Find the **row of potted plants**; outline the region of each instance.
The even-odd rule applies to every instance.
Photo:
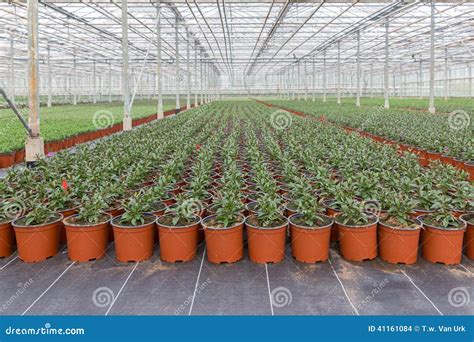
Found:
[[[474,148],[472,138],[472,112],[465,110],[456,110],[449,114],[443,114],[433,115],[429,113],[415,112],[393,109],[388,110],[377,108],[359,108],[352,106],[341,106],[334,103],[315,103],[308,101],[292,101],[272,100],[267,103],[301,113],[305,113],[328,119],[332,122],[370,137],[380,142],[397,145],[403,150],[408,150],[419,155],[421,163],[426,166],[429,161],[439,160],[445,163],[450,164],[464,170],[470,175],[472,181],[474,178]]]
[[[151,256],[155,239],[160,241],[160,256],[167,261],[185,261],[194,257],[198,241],[205,238],[210,262],[234,262],[243,258],[243,241],[246,231],[250,258],[257,262],[276,262],[283,259],[286,234],[289,226],[293,254],[298,260],[309,262],[326,260],[330,238],[338,240],[342,255],[350,260],[373,259],[377,254],[377,237],[380,256],[387,261],[412,263],[419,244],[402,238],[405,234],[418,237],[422,224],[423,255],[433,262],[456,263],[460,257],[465,224],[455,217],[472,211],[472,185],[454,168],[435,163],[429,169],[421,168],[412,154],[398,155],[395,148],[381,145],[323,122],[294,118],[291,126],[284,130],[274,127],[270,109],[252,102],[223,101],[191,111],[91,145],[80,146],[75,153],[62,153],[41,163],[36,170],[13,170],[0,185],[0,192],[6,206],[12,202],[25,203],[25,215],[13,222],[19,234],[36,229],[39,223],[57,223],[58,240],[64,230],[63,240],[68,242],[69,257],[81,261],[99,258],[108,241],[115,238],[117,258],[122,261],[142,260]],[[75,246],[84,232],[96,234],[90,241],[101,241],[96,252],[81,256],[88,248]],[[456,246],[448,251],[439,248],[439,241],[446,241],[446,234],[456,232]],[[54,249],[38,258],[27,258],[18,244],[21,259],[28,261],[39,261],[54,254]],[[472,216],[463,217],[466,222],[471,222]],[[420,223],[414,219],[424,213]],[[47,236],[42,232],[36,242]],[[132,247],[132,253],[122,247]],[[430,234],[430,227],[438,234]],[[97,164],[97,156],[103,161]]]

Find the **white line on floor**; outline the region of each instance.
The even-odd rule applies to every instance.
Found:
[[[26,314],[44,295],[52,288],[67,271],[77,262],[74,261],[54,280],[52,284],[48,286],[48,287],[32,304],[21,314],[22,316]]]
[[[16,257],[10,260],[10,261],[0,268],[0,270],[2,270],[8,266],[10,264],[17,259],[18,259],[18,256],[16,256]]]
[[[334,268],[330,259],[328,259],[330,266],[333,272],[341,286],[344,293],[347,299],[357,316],[359,316],[360,315],[357,309],[351,300],[342,282],[336,272]]]
[[[130,273],[129,274],[126,279],[116,296],[114,298],[110,306],[106,312],[105,315],[106,316],[108,315],[114,304],[118,298],[128,282],[130,278],[140,263],[141,262],[137,262]]]
[[[272,298],[270,285],[268,269],[267,263],[265,263],[266,276],[267,280],[267,285],[269,296],[271,311],[272,317],[274,314],[274,312]]]
[[[190,306],[190,309],[188,315],[190,316],[192,312],[194,302],[196,295],[197,290],[199,283],[201,273],[203,266],[204,261],[206,253],[206,248],[204,248],[204,252],[203,253],[199,270],[196,282],[195,287],[193,294],[192,299]]]
[[[472,274],[474,274],[472,272],[463,265],[461,264],[458,265],[469,273]]]
[[[443,314],[436,306],[427,296],[413,281],[403,270],[400,270],[402,274],[404,274],[416,289],[425,297],[436,310],[440,315],[444,315]]]

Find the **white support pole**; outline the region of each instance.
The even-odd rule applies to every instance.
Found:
[[[300,69],[300,63],[298,60],[297,65],[296,83],[297,99],[300,100],[301,100],[300,83],[301,74]]]
[[[303,68],[304,73],[303,77],[304,87],[304,100],[307,101],[308,90],[307,83],[307,64],[306,60],[303,60],[303,64],[304,70]]]
[[[27,0],[27,6],[28,46],[28,90],[29,126],[31,130],[31,135],[28,135],[25,145],[26,158],[25,158],[28,165],[34,165],[36,161],[44,156],[44,144],[40,134],[40,115],[39,111],[40,107],[39,96],[39,60],[38,37],[38,0]]]
[[[197,63],[197,42],[195,39],[194,44],[194,90],[194,107],[197,107],[198,105],[198,82]]]
[[[323,53],[323,102],[326,102],[327,83],[326,65],[326,50],[324,50]]]
[[[402,64],[400,64],[399,69],[399,98],[401,99],[403,96],[403,73]]]
[[[356,74],[357,72],[356,79],[357,86],[356,105],[358,107],[360,107],[361,103],[360,104],[361,90],[361,83],[360,64],[360,32],[358,29],[357,34],[357,67]]]
[[[444,68],[444,100],[447,101],[448,97],[448,57],[447,48],[445,48]]]
[[[386,18],[385,23],[385,54],[384,75],[384,108],[387,109],[390,107],[389,104],[389,18]]]
[[[52,72],[50,56],[50,44],[48,39],[47,46],[47,71],[48,75],[47,92],[47,107],[51,107],[52,105]]]
[[[76,49],[74,49],[73,64],[73,105],[77,105],[77,95],[78,89],[77,91],[78,86],[77,73],[77,60]]]
[[[97,86],[96,81],[97,81],[96,68],[96,62],[95,57],[94,55],[93,66],[93,80],[92,89],[93,101],[94,105],[97,101],[97,97],[96,94],[97,90]]]
[[[191,107],[191,96],[190,89],[191,85],[190,60],[190,47],[189,32],[187,28],[186,31],[187,44],[186,45],[187,49],[186,54],[187,52],[186,71],[187,75],[186,76],[186,87],[187,92],[186,107],[189,110]]]
[[[112,75],[111,66],[111,62],[109,62],[108,65],[108,86],[109,90],[108,95],[108,102],[111,103],[112,101]]]
[[[422,61],[420,56],[419,69],[419,76],[418,80],[419,82],[419,98],[422,99],[423,95],[423,85],[422,68]]]
[[[162,71],[161,50],[161,7],[160,0],[157,0],[156,21],[156,32],[157,54],[156,68],[157,78],[157,97],[158,95],[157,104],[157,119],[164,119],[163,106],[163,75]]]
[[[435,72],[434,68],[435,68],[435,38],[435,0],[431,0],[431,19],[430,42],[430,69],[429,92],[429,109],[428,109],[431,114],[436,112],[434,100],[434,84],[435,80],[434,76]]]
[[[177,15],[176,14],[175,21],[175,46],[176,68],[176,100],[175,113],[179,113],[180,109],[180,75],[179,54],[179,19]]]
[[[312,62],[312,99],[313,103],[315,101],[316,93],[315,84],[316,84],[315,80],[316,76],[315,67],[315,60],[313,57]]]
[[[127,4],[127,0],[121,0],[122,10],[122,75],[122,86],[124,105],[123,130],[128,131],[132,129],[132,119],[130,111],[130,100],[129,77],[129,62],[128,29],[128,21]]]
[[[469,86],[469,98],[472,98],[473,96],[473,90],[472,73],[472,65],[468,65],[468,70]]]
[[[200,50],[200,104],[202,105],[204,102],[203,83],[203,52],[204,51]]]
[[[14,41],[14,37],[12,33],[10,36],[10,99],[14,104],[15,102],[15,93],[16,95],[15,86],[15,58]]]
[[[370,96],[372,99],[374,94],[373,91],[373,63],[370,63],[370,81],[369,79],[370,86],[369,84],[370,90]]]
[[[337,104],[340,104],[341,102],[340,86],[341,80],[340,60],[340,41],[338,41],[337,44],[337,90],[336,88],[337,96]]]

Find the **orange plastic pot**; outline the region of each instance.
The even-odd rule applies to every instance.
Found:
[[[121,215],[111,220],[111,223],[113,228],[114,234],[116,258],[122,262],[134,262],[143,261],[149,259],[153,255],[154,235],[154,229],[156,217],[152,215],[146,215],[148,221],[144,224],[139,226],[125,226],[120,224]]]
[[[10,152],[12,153],[0,153],[0,168],[7,168],[11,166],[15,163],[15,152]]]
[[[466,231],[465,231],[463,243],[465,255],[470,259],[474,259],[474,225],[470,222],[474,216],[474,213],[470,213],[461,216],[461,220],[462,220],[467,223],[466,224]]]
[[[11,222],[15,232],[19,257],[23,262],[37,262],[45,260],[56,255],[58,251],[59,241],[59,230],[61,222],[63,218],[62,214],[57,214],[58,218],[54,221],[48,224],[32,226],[28,226],[21,224],[21,218]]]
[[[421,228],[421,224],[416,228],[395,228],[383,223],[379,222],[378,227],[378,251],[381,259],[390,263],[399,264],[412,264],[416,262],[418,253],[418,248]]]
[[[8,223],[4,223],[0,224],[0,258],[6,257],[12,254],[14,250],[14,232],[10,222],[6,222]]]
[[[326,212],[327,216],[332,217],[336,217],[342,211],[334,209],[330,207],[331,200],[326,200],[322,202],[324,203],[323,204],[326,209]],[[331,236],[330,240],[331,242],[335,242],[338,241],[339,237],[338,236],[338,229],[337,225],[333,225],[333,226],[331,230]]]
[[[216,217],[215,215],[209,216],[202,220],[202,224],[205,234],[207,257],[209,262],[217,264],[222,263],[233,263],[243,259],[243,251],[244,247],[243,242],[243,234],[244,230],[243,228],[245,219],[243,215],[239,217],[239,222],[228,228],[215,228],[209,225],[209,221]]]
[[[448,265],[460,264],[461,263],[464,232],[466,229],[466,223],[462,221],[463,225],[458,229],[454,229],[448,230],[426,224],[424,221],[425,218],[421,217],[420,220],[422,221],[424,230],[422,241],[422,254],[425,259],[433,263],[442,263]]]
[[[77,215],[71,216],[63,220],[67,237],[68,256],[73,261],[86,262],[100,259],[104,257],[108,242],[109,223],[113,216],[106,214],[107,220],[94,225],[82,225],[74,224],[73,221]]]
[[[65,244],[67,241],[65,227],[62,221],[59,223],[60,244]],[[62,218],[66,218],[74,215],[77,214],[78,208],[78,207],[70,209],[59,211],[59,213],[64,217]]]
[[[338,230],[340,250],[343,257],[348,260],[355,261],[362,261],[375,259],[377,255],[377,226],[378,218],[372,223],[361,226],[353,226],[345,225],[337,221],[337,217],[334,225]]]
[[[124,212],[123,208],[119,207],[113,207],[115,208],[110,208],[106,210],[104,210],[104,212],[111,215],[113,219],[114,218],[117,217],[123,214]],[[108,227],[108,241],[110,242],[114,241],[114,234],[113,229],[111,224],[109,224]]]
[[[160,250],[160,259],[167,262],[184,262],[192,260],[196,256],[196,252],[198,243],[198,232],[200,225],[200,218],[195,215],[195,223],[185,226],[171,226],[162,222],[169,215],[164,215],[158,219],[157,223],[159,236]]]
[[[250,220],[256,216],[252,215],[247,217],[245,223],[247,230],[247,238],[250,258],[253,262],[260,263],[276,263],[281,262],[284,258],[285,243],[288,224],[286,216],[281,218],[285,220],[284,224],[274,227],[261,227],[251,224]]]
[[[301,262],[310,263],[314,263],[328,260],[329,254],[329,249],[331,230],[334,221],[331,219],[329,224],[319,227],[307,227],[296,224],[293,221],[301,215],[295,214],[289,217],[289,223],[291,234],[291,240],[292,254],[295,259]]]

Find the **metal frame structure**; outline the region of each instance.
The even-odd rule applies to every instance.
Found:
[[[320,96],[336,96],[338,104],[343,96],[355,96],[355,105],[360,105],[360,97],[383,95],[388,109],[390,97],[418,96],[430,98],[429,110],[435,113],[434,96],[472,96],[472,69],[474,62],[474,40],[473,35],[474,1],[414,0],[315,0],[311,1],[269,0],[260,1],[210,0],[13,0],[0,4],[0,86],[4,87],[14,102],[28,96],[33,137],[39,136],[38,115],[40,99],[45,98],[48,106],[59,101],[74,103],[117,99],[124,100],[124,130],[131,129],[130,110],[135,97],[158,97],[157,118],[163,118],[163,96],[176,96],[176,112],[181,106],[180,96],[186,98],[186,108],[227,95],[249,96],[260,95],[274,95],[296,99]]]

